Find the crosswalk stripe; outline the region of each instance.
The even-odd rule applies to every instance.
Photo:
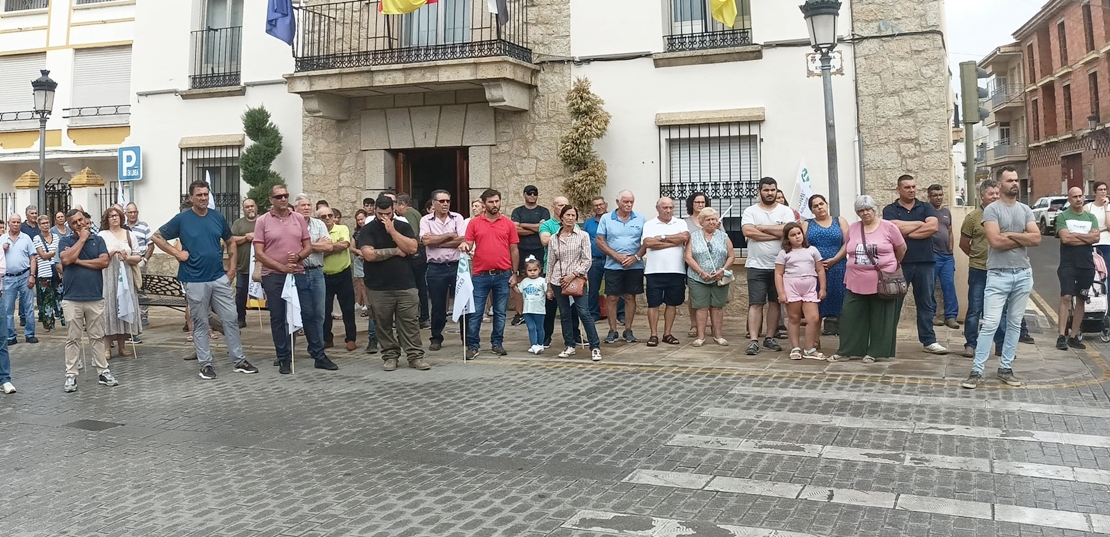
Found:
[[[978,427],[925,423],[914,423],[879,419],[844,417],[786,412],[754,411],[719,408],[710,408],[702,412],[701,416],[713,418],[736,419],[830,426],[844,428],[860,428],[910,432],[914,433],[992,439],[1004,439],[1024,441],[1058,443],[1079,446],[1110,448],[1110,437],[1082,434],[1024,430],[1007,430],[989,427]]]
[[[644,537],[670,537],[680,535],[692,537],[721,537],[726,535],[730,537],[818,537],[811,534],[746,526],[727,525],[692,521],[685,521],[649,516],[591,510],[579,510],[569,519],[562,524],[563,528],[596,532],[617,535],[632,535]]]
[[[832,503],[840,503],[980,519],[1082,531],[1110,531],[1110,516],[981,502],[849,489],[838,489],[808,485],[678,472],[636,469],[622,481],[629,483],[773,497]],[[662,483],[682,483],[691,485],[685,488]]]
[[[666,445],[730,451],[830,459],[860,462],[885,463],[907,466],[970,471],[1110,485],[1110,471],[1034,463],[1013,462],[978,458],[925,454],[903,451],[872,449],[754,440],[730,437],[696,435],[679,433],[670,439]]]
[[[1110,409],[1028,403],[1007,401],[980,400],[950,397],[936,397],[872,393],[815,391],[811,390],[749,387],[745,386],[737,386],[730,390],[731,395],[748,395],[765,397],[819,399],[838,401],[869,402],[921,405],[932,405],[984,410],[1015,411],[1100,418],[1110,418]]]

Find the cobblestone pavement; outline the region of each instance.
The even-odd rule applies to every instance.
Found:
[[[1100,352],[1059,357],[1089,372],[1082,380],[970,391],[929,375],[862,375],[707,367],[543,361],[487,357],[471,363],[431,352],[432,371],[381,371],[380,358],[342,351],[331,353],[339,372],[314,370],[309,359],[298,360],[296,375],[279,377],[257,335],[247,354],[262,371],[256,375],[236,374],[217,352],[217,381],[200,380],[175,321],[160,321],[164,327],[146,333],[139,358],[112,359],[111,368],[122,384],[109,389],[83,373],[77,393],[63,394],[61,346],[57,335],[11,348],[17,394],[0,397],[0,531],[7,535],[206,535],[559,536],[1059,536],[1110,534],[1110,399],[1097,374]],[[621,348],[644,355],[642,343]]]

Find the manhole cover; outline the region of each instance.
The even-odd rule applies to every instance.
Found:
[[[123,425],[122,423],[117,423],[94,420],[80,420],[68,423],[64,426],[91,431],[100,431]]]

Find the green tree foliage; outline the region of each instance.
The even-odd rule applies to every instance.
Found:
[[[247,197],[256,201],[260,214],[270,208],[270,192],[273,185],[285,185],[284,178],[270,167],[282,150],[282,136],[278,128],[271,120],[271,115],[263,106],[256,108],[249,108],[242,116],[244,132],[253,143],[243,151],[240,157],[240,167],[243,180],[252,187],[247,194]]]
[[[591,199],[599,195],[606,183],[607,171],[605,163],[598,156],[593,147],[594,142],[605,135],[611,120],[611,115],[603,109],[604,101],[591,91],[589,79],[578,78],[567,95],[568,109],[572,119],[571,129],[560,139],[558,155],[572,176],[564,181],[564,189],[571,204],[578,208],[581,213],[589,208]]]

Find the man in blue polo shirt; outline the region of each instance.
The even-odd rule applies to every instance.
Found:
[[[230,242],[232,235],[226,220],[220,212],[208,209],[209,187],[205,181],[195,181],[189,187],[191,208],[181,212],[160,228],[152,237],[152,242],[164,251],[172,255],[179,261],[178,278],[182,283],[188,302],[194,328],[193,337],[197,358],[201,367],[200,378],[207,380],[216,379],[210,347],[208,313],[211,309],[221,321],[229,354],[234,366],[234,371],[251,374],[259,371],[245,359],[241,342],[234,292],[230,284],[236,273],[237,250]],[[225,272],[223,264],[223,244],[228,246],[230,268]],[[174,239],[180,239],[180,247],[168,243]]]
[[[644,293],[644,265],[638,253],[640,249],[643,229],[646,220],[642,215],[632,212],[635,198],[630,190],[622,190],[618,195],[618,209],[601,218],[596,235],[595,244],[606,256],[604,276],[606,291],[605,290],[610,330],[605,342],[609,344],[615,343],[622,336],[627,343],[637,342],[631,329],[635,315],[636,303],[636,295]],[[623,335],[619,336],[617,330],[617,302],[620,297],[624,298],[626,309]]]
[[[919,340],[923,345],[926,352],[934,354],[947,354],[947,349],[937,342],[932,321],[936,308],[934,293],[936,285],[935,274],[935,259],[932,248],[931,238],[939,229],[938,215],[931,205],[917,199],[915,179],[909,175],[902,175],[898,180],[898,199],[883,209],[883,219],[894,223],[906,239],[907,249],[902,261],[901,267],[906,280],[912,288],[916,305]],[[903,302],[900,298],[898,305],[899,312]]]
[[[583,222],[582,228],[590,236],[592,252],[592,262],[588,277],[588,292],[589,308],[595,323],[607,318],[606,309],[601,307],[600,300],[600,289],[603,278],[606,255],[596,246],[596,237],[600,222],[608,212],[608,205],[603,197],[597,196],[591,200],[591,205],[594,215]],[[624,304],[623,299],[618,299],[617,314],[618,323],[623,323],[624,313]]]

